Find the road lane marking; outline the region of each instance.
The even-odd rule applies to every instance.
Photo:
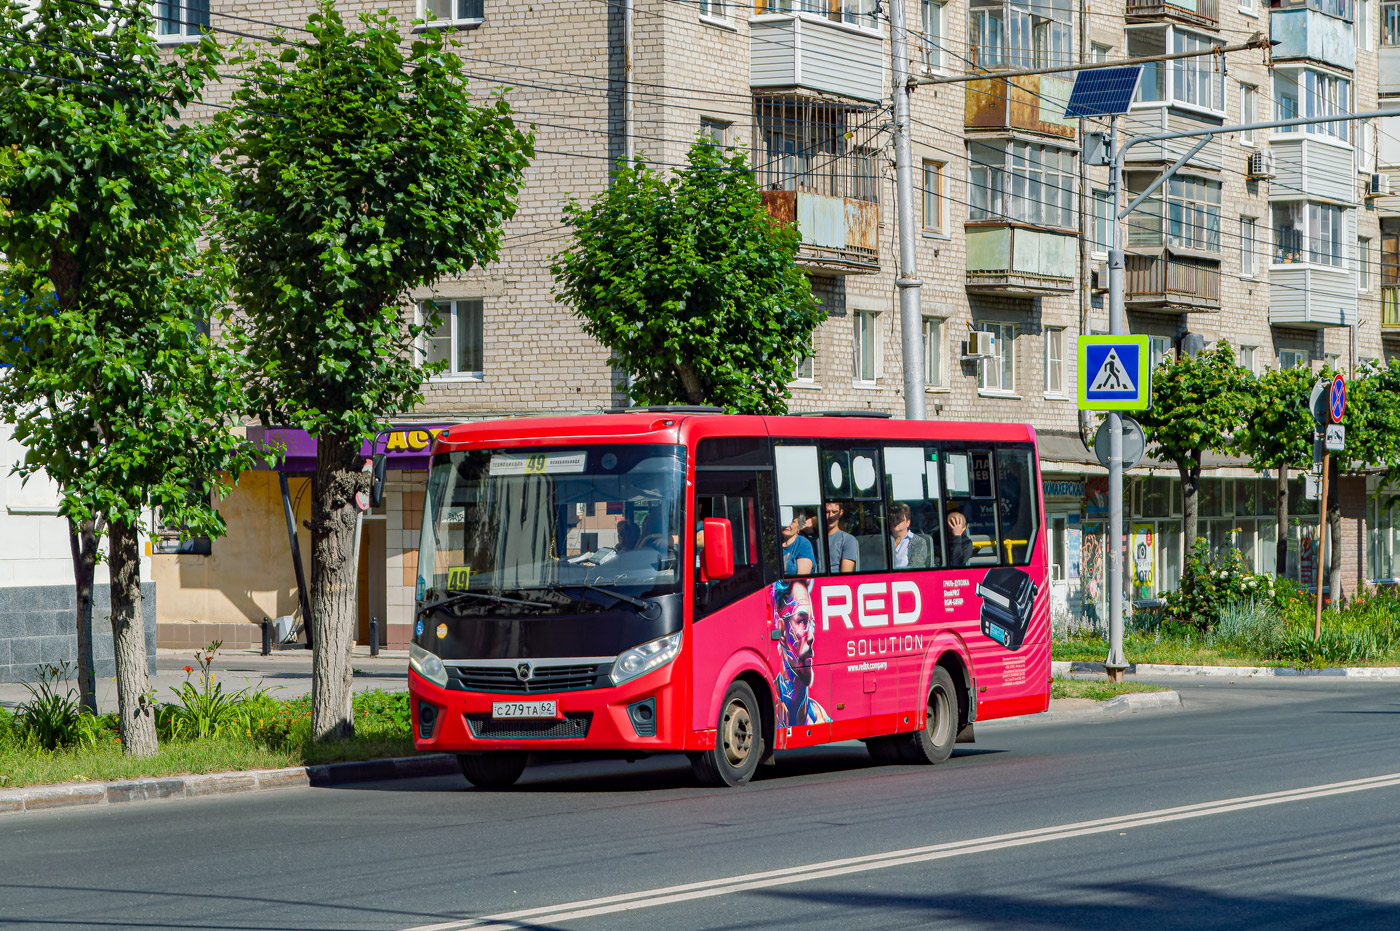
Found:
[[[1384,775],[1086,821],[814,863],[503,913],[475,918],[466,918],[411,928],[406,931],[517,931],[543,922],[556,923],[731,894],[1005,849],[1221,814],[1362,791],[1400,786],[1400,772]]]

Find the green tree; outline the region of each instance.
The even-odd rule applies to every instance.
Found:
[[[238,470],[248,454],[230,428],[242,404],[231,358],[205,336],[205,322],[226,300],[224,268],[200,248],[209,203],[218,199],[224,176],[210,160],[219,143],[207,128],[178,122],[182,108],[194,103],[222,56],[210,38],[168,55],[156,47],[150,3],[140,0],[103,5],[79,0],[39,0],[0,7],[0,136],[9,146],[0,157],[0,187],[8,201],[0,219],[0,247],[9,262],[0,274],[0,309],[4,314],[0,358],[9,370],[0,381],[0,413],[16,423],[15,435],[25,448],[20,475],[48,474],[61,489],[61,512],[86,534],[75,550],[81,614],[84,578],[90,588],[99,534],[107,536],[120,729],[126,753],[146,756],[157,748],[150,700],[139,572],[139,527],[148,508],[192,534],[217,535],[224,526],[210,499],[220,485],[219,469]]]
[[[1346,433],[1344,450],[1330,455],[1338,474],[1382,467],[1386,470],[1379,487],[1384,488],[1400,480],[1400,360],[1392,359],[1385,367],[1373,362],[1365,363],[1352,379],[1347,380],[1347,398],[1344,422]],[[1339,481],[1332,481],[1328,496],[1329,566],[1333,600],[1340,599],[1343,593],[1341,574],[1341,517]]]
[[[224,225],[243,319],[229,334],[253,364],[251,412],[265,423],[302,428],[317,439],[317,466],[313,481],[312,534],[313,734],[320,739],[354,732],[350,701],[356,566],[352,563],[357,493],[369,487],[358,452],[391,415],[419,402],[426,369],[415,360],[414,344],[426,329],[405,319],[411,291],[496,258],[502,224],[513,215],[524,170],[533,154],[533,135],[518,129],[503,95],[474,106],[448,30],[431,30],[404,43],[394,18],[383,12],[360,14],[358,28],[349,28],[330,0],[322,0],[298,41],[267,49],[247,63],[230,122],[235,137],[227,164],[233,189]]]
[[[631,376],[630,397],[640,404],[710,404],[741,413],[784,413],[796,361],[808,352],[812,333],[824,317],[812,294],[807,276],[793,264],[800,240],[794,227],[775,223],[766,212],[745,156],[726,157],[713,143],[703,139],[690,148],[688,165],[667,178],[640,159],[618,169],[612,185],[585,207],[572,200],[563,213],[565,222],[574,228],[572,245],[555,258],[556,299],[572,306],[585,331],[613,352],[617,366]]]
[[[1234,450],[1233,433],[1241,426],[1249,404],[1245,369],[1237,365],[1228,343],[1221,341],[1215,348],[1159,364],[1152,374],[1152,408],[1139,416],[1153,455],[1176,464],[1182,482],[1185,541],[1188,550],[1198,536],[1198,493],[1203,455],[1209,452],[1225,453]]]
[[[1255,470],[1277,470],[1276,569],[1279,574],[1285,573],[1288,536],[1288,477],[1290,467],[1305,467],[1312,461],[1315,422],[1307,404],[1316,378],[1310,370],[1303,368],[1269,369],[1262,376],[1246,378],[1249,405],[1242,427],[1236,436],[1238,448],[1248,458]]]

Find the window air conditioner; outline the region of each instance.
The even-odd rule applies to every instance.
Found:
[[[1109,289],[1109,271],[1106,264],[1100,263],[1092,266],[1090,272],[1090,286],[1092,292],[1099,293],[1107,292]]]
[[[1249,155],[1247,170],[1247,174],[1250,179],[1271,179],[1275,176],[1274,157],[1273,152],[1257,152]]]
[[[971,360],[996,357],[996,339],[994,333],[982,331],[969,331],[965,352],[963,358]]]
[[[1369,175],[1369,179],[1366,190],[1367,196],[1373,197],[1384,196],[1388,196],[1391,192],[1390,182],[1391,180],[1389,174],[1379,173],[1373,173]]]

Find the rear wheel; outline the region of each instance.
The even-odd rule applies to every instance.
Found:
[[[505,788],[514,784],[523,772],[527,762],[527,754],[522,751],[496,751],[470,754],[459,754],[457,758],[462,772],[466,779],[475,786],[487,789]]]
[[[704,785],[714,787],[730,786],[735,788],[749,782],[765,752],[762,730],[762,717],[755,695],[747,683],[737,680],[729,686],[724,696],[717,725],[715,748],[690,755],[695,777]]]
[[[923,729],[909,734],[899,735],[899,753],[904,762],[938,764],[948,759],[954,747],[958,730],[958,704],[952,679],[948,672],[942,667],[935,667],[930,684],[925,725]]]

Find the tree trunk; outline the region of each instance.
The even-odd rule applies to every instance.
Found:
[[[687,403],[694,405],[704,404],[706,400],[704,386],[701,380],[690,364],[678,361],[676,369],[686,395]]]
[[[1188,467],[1179,465],[1179,472],[1182,484],[1183,502],[1183,526],[1185,554],[1188,558],[1198,534],[1198,492],[1200,481],[1201,465],[1198,459]]]
[[[93,656],[92,595],[98,544],[94,521],[88,520],[79,525],[69,519],[70,547],[74,571],[76,602],[77,672],[80,708],[96,715],[95,672]]]
[[[1329,600],[1333,605],[1340,604],[1344,591],[1342,575],[1340,491],[1340,470],[1333,461],[1329,478],[1329,490],[1327,506],[1328,546],[1328,572]]]
[[[136,526],[112,521],[109,527],[109,558],[111,621],[113,631],[120,733],[124,749],[128,755],[141,757],[154,755],[158,747],[150,689],[140,581],[138,535]]]
[[[352,685],[352,655],[354,626],[357,615],[357,568],[353,559],[357,509],[354,499],[356,491],[369,489],[369,474],[361,471],[357,456],[359,443],[345,438],[322,435],[318,438],[317,463],[310,528],[312,535],[311,629],[313,638],[312,733],[315,740],[353,736]]]
[[[1289,503],[1288,480],[1288,465],[1282,465],[1278,471],[1276,526],[1276,575],[1281,578],[1287,576],[1288,528],[1288,511]]]

